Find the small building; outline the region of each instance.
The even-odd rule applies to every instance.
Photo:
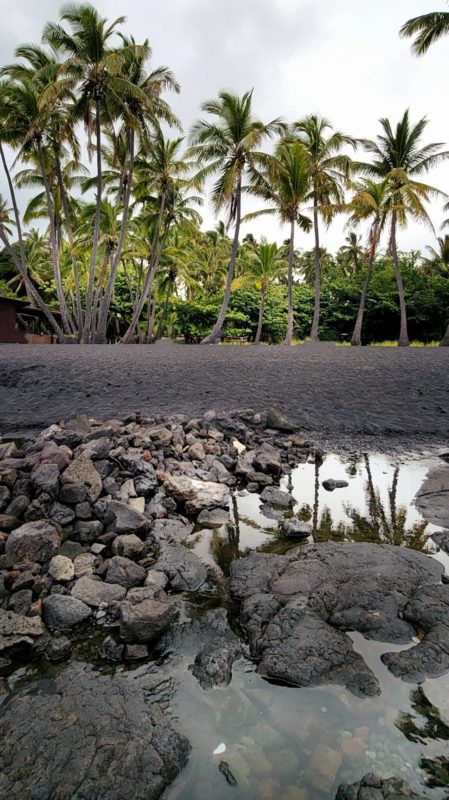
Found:
[[[30,305],[28,300],[17,299],[0,296],[0,343],[35,344],[51,344],[56,342],[56,338],[49,329],[45,316],[41,310]],[[60,313],[52,309],[53,315],[59,319]]]

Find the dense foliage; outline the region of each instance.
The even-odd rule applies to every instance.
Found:
[[[9,192],[8,200],[0,198],[0,296],[26,297],[44,312],[49,327],[62,342],[151,341],[166,334],[193,343],[227,340],[279,343],[311,337],[359,344],[398,338],[403,346],[411,339],[449,343],[449,236],[442,236],[424,253],[400,253],[400,231],[411,222],[431,225],[426,206],[431,198],[446,202],[446,194],[423,181],[428,171],[449,156],[442,144],[425,142],[427,120],[411,121],[407,110],[395,127],[385,118],[375,139],[358,140],[334,128],[326,118],[310,114],[288,124],[280,118],[265,122],[254,116],[252,91],[239,96],[225,91],[202,105],[202,114],[185,138],[165,96],[181,89],[168,67],[153,67],[149,41],[139,42],[123,33],[124,17],[109,23],[90,5],[69,4],[62,9],[59,21],[46,23],[41,45],[23,45],[16,50],[16,61],[0,70],[0,157]],[[423,53],[432,42],[449,30],[446,13],[410,20],[402,35],[417,36],[415,52]],[[260,214],[275,214],[286,241],[281,245],[240,235],[242,222]],[[342,213],[348,221],[348,236],[334,256],[324,248],[327,228]],[[219,221],[214,230],[204,231],[200,214],[208,179],[212,179],[211,200]],[[301,250],[301,232],[314,230],[314,250]],[[247,197],[259,200],[260,210],[247,214]]]

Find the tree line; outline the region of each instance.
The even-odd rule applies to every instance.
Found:
[[[345,214],[350,233],[335,260],[348,286],[355,275],[359,294],[351,337],[352,345],[361,345],[375,266],[387,258],[394,273],[400,314],[399,346],[409,345],[409,325],[400,231],[413,221],[433,227],[426,205],[435,198],[447,203],[446,193],[422,180],[431,169],[449,157],[443,144],[426,142],[426,118],[413,122],[407,110],[395,125],[383,118],[375,139],[360,139],[334,129],[329,120],[313,113],[290,123],[280,118],[263,122],[255,116],[252,90],[240,96],[226,91],[202,105],[201,114],[186,137],[166,97],[181,88],[169,67],[153,65],[150,41],[139,42],[123,33],[124,16],[110,23],[90,4],[70,4],[62,8],[59,21],[46,23],[41,43],[17,47],[15,61],[0,70],[0,158],[8,186],[8,199],[0,198],[0,290],[25,294],[43,313],[60,342],[150,341],[171,327],[173,313],[182,316],[181,305],[199,298],[220,298],[216,316],[201,343],[219,342],[232,309],[234,296],[250,289],[258,293],[257,327],[250,333],[256,344],[262,339],[267,299],[274,287],[285,288],[286,331],[282,341],[289,345],[298,331],[297,294],[314,291],[309,335],[313,341],[323,334],[323,282],[329,255],[322,245],[326,230],[337,215]],[[435,40],[449,32],[449,12],[436,12],[406,22],[400,34],[414,37],[413,50],[421,56]],[[249,237],[241,243],[241,224],[264,214],[276,215],[287,239],[282,246]],[[439,251],[414,265],[424,275],[447,276],[448,237],[439,239]],[[200,210],[208,184],[216,217],[225,217],[213,231],[202,232]],[[309,255],[298,252],[301,232],[314,231],[314,249]],[[24,208],[17,195],[23,188],[34,193]],[[361,225],[368,231],[365,242],[356,230]],[[449,324],[441,343],[449,344]]]

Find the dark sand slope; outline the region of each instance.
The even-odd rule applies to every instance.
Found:
[[[134,411],[196,414],[211,408],[226,410],[249,406],[261,411],[277,403],[307,431],[317,432],[322,439],[336,442],[358,437],[375,437],[386,445],[389,439],[402,439],[411,446],[419,442],[444,443],[449,437],[449,349],[350,348],[327,345],[291,347],[204,347],[176,345],[165,342],[150,346],[57,346],[53,347],[5,345],[0,347],[0,430],[2,434],[19,433],[81,414],[102,418],[123,417]]]

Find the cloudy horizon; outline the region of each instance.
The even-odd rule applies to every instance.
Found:
[[[123,29],[140,39],[148,38],[153,48],[153,64],[170,66],[181,84],[181,94],[166,96],[180,118],[186,133],[200,112],[201,103],[226,88],[239,93],[254,88],[254,112],[265,121],[280,116],[288,122],[314,112],[327,117],[335,128],[357,137],[374,138],[380,129],[378,118],[387,116],[394,125],[408,107],[412,123],[425,116],[429,121],[424,141],[449,142],[449,125],[445,106],[446,72],[449,59],[449,39],[435,44],[426,56],[418,59],[411,54],[409,40],[400,40],[398,30],[408,18],[434,10],[439,6],[427,0],[380,0],[375,4],[362,4],[356,0],[196,0],[174,0],[163,5],[152,0],[144,6],[137,0],[97,0],[96,8],[111,20],[123,14],[128,17]],[[62,4],[59,0],[20,0],[16,6],[0,0],[2,27],[0,34],[0,64],[13,60],[15,47],[20,43],[40,40],[43,25],[49,19],[56,19]],[[434,244],[433,232],[414,224],[398,235],[400,249],[424,249],[427,244]],[[255,234],[282,241],[287,235],[276,220],[265,218],[248,226]],[[323,245],[333,252],[343,243],[343,220],[338,220],[323,236]],[[449,163],[429,172],[428,181],[442,190],[449,190]],[[430,211],[437,233],[444,216],[440,204],[432,204]],[[207,204],[201,211],[206,228],[217,222]],[[298,234],[298,247],[312,247],[311,235]],[[5,193],[3,175],[0,180],[0,191]]]

